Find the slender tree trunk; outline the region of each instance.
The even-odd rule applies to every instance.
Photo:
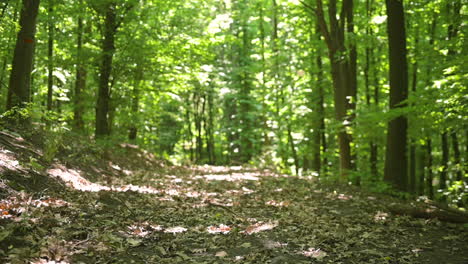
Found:
[[[357,97],[357,50],[356,45],[354,41],[350,41],[349,46],[349,57],[348,76],[347,81],[348,79],[347,89],[348,91],[346,96],[347,110],[353,112],[349,115],[348,120],[352,125],[355,118],[355,114]],[[346,30],[349,35],[354,35],[354,0],[346,0],[347,9],[345,9],[346,15]],[[356,171],[357,165],[357,152],[351,146],[352,146],[351,142],[353,141],[351,133],[348,133],[348,137],[350,138],[351,163],[351,169]],[[360,174],[356,174],[355,184],[359,186],[361,181]]]
[[[322,170],[322,166],[320,165],[322,162],[322,157],[321,153],[325,154],[327,151],[327,146],[325,118],[325,99],[324,88],[322,84],[324,80],[323,70],[323,66],[321,50],[320,49],[316,58],[317,70],[318,70],[317,75],[317,84],[318,98],[319,96],[318,104],[319,126],[319,134],[321,145],[318,149],[318,154],[315,155],[314,160],[315,167],[317,172],[321,175],[326,175],[328,168],[328,160],[326,156],[327,155],[323,155],[323,173]],[[318,37],[320,41],[320,34]],[[316,31],[319,33],[319,30]]]
[[[135,78],[132,93],[132,100],[131,113],[132,117],[131,124],[129,130],[129,137],[128,135],[129,140],[136,140],[137,138],[138,129],[137,127],[139,123],[139,112],[140,90],[140,86],[143,79],[143,70],[141,66],[137,64],[137,68],[135,74]]]
[[[110,135],[110,130],[108,116],[109,112],[110,94],[110,89],[109,84],[112,71],[112,63],[115,50],[115,36],[117,29],[115,3],[109,3],[106,9],[104,28],[104,36],[102,44],[102,60],[100,69],[99,86],[97,103],[96,108],[96,121],[95,134],[96,138],[102,137]]]
[[[7,102],[7,110],[11,109],[16,106],[21,108],[26,106],[30,102],[31,80],[31,74],[33,66],[33,60],[35,44],[36,20],[39,9],[39,0],[23,0],[20,16],[20,30],[17,35],[16,44],[13,57],[12,68],[9,83]],[[23,120],[23,124],[27,125],[29,121],[27,120]]]
[[[262,114],[261,118],[262,126],[263,126],[262,131],[263,144],[260,150],[261,152],[263,147],[271,145],[268,134],[269,133],[269,129],[267,121],[268,118],[266,113],[268,106],[265,101],[265,97],[267,93],[269,93],[268,89],[266,86],[266,82],[267,66],[265,53],[266,47],[265,39],[266,37],[264,22],[264,9],[262,3],[259,3],[260,7],[259,8],[259,18],[260,16],[259,28],[260,32],[261,50],[262,77],[261,82],[261,95],[262,93],[261,100],[262,110],[261,114]]]
[[[48,66],[47,64],[48,70],[48,74],[47,97],[47,110],[50,111],[52,110],[53,96],[53,83],[54,61],[53,53],[54,45],[54,26],[55,28],[54,22],[53,5],[53,1],[49,0],[48,17]]]
[[[443,132],[441,135],[442,161],[441,162],[442,167],[439,179],[439,190],[441,191],[445,191],[447,187],[447,178],[449,162],[449,149],[448,136],[447,132]],[[445,196],[441,196],[441,200],[445,200]]]
[[[432,145],[432,140],[429,138],[427,141],[426,149],[427,153],[427,168],[426,187],[426,191],[429,198],[429,199],[433,200],[434,199],[433,180],[433,168]]]
[[[287,124],[288,139],[292,154],[294,162],[295,168],[295,172],[297,176],[299,173],[299,158],[297,154],[296,147],[294,141],[294,139],[292,135],[292,131],[290,123]]]
[[[423,148],[419,148],[418,151],[420,152],[416,154],[416,162],[417,166],[416,171],[416,176],[418,183],[417,194],[420,196],[424,195],[425,181],[425,166],[426,156]]]
[[[251,158],[253,154],[253,146],[252,142],[253,132],[253,119],[250,105],[251,97],[251,91],[250,72],[249,68],[250,64],[250,36],[246,19],[242,17],[242,47],[240,50],[240,65],[241,69],[240,84],[241,84],[239,108],[240,112],[241,125],[242,133],[239,134],[241,147],[240,149],[241,159],[242,162],[248,162]]]
[[[404,106],[402,102],[407,99],[408,88],[408,84],[406,52],[406,39],[404,13],[403,5],[402,1],[396,0],[386,0],[388,21],[387,25],[389,41],[390,75],[390,108],[393,109]],[[400,116],[390,121],[388,125],[387,143],[384,178],[386,181],[391,183],[398,189],[402,191],[407,191],[407,125],[408,127],[406,116]]]
[[[272,33],[271,37],[272,57],[273,62],[272,69],[273,86],[272,89],[275,95],[274,111],[275,117],[277,123],[276,134],[278,145],[278,152],[283,164],[286,165],[288,162],[287,151],[288,145],[285,146],[282,139],[283,135],[283,122],[280,111],[283,106],[284,99],[283,96],[283,87],[280,79],[281,75],[280,62],[280,53],[279,32],[278,23],[279,25],[278,5],[276,0],[272,0]]]
[[[5,54],[3,58],[2,65],[0,71],[0,93],[3,93],[3,86],[7,89],[5,94],[8,94],[8,86],[5,82],[5,78],[8,74],[6,70],[8,62],[11,61],[11,52],[5,52]],[[12,28],[8,33],[7,47],[6,47],[8,51],[11,51],[15,38],[14,37],[15,28]],[[19,11],[18,11],[21,7],[22,2],[17,2],[13,11],[13,16],[12,21],[17,21],[17,19]],[[1,102],[2,111],[6,106],[5,102]],[[8,2],[6,2],[5,5],[5,11],[8,6]]]
[[[316,74],[316,80],[311,80],[311,86],[316,88],[312,90],[310,97],[311,108],[313,112],[312,128],[313,132],[310,140],[312,148],[311,147],[312,157],[312,170],[319,175],[321,174],[322,158],[321,152],[322,150],[322,124],[324,124],[324,118],[323,95],[323,87],[322,83],[323,75],[322,69],[323,69],[321,54],[319,46],[312,54],[314,54],[315,65],[316,65],[318,70]],[[320,35],[318,27],[316,30],[316,35],[320,41]],[[311,62],[311,69],[313,68],[314,62]],[[312,77],[313,73],[312,69],[310,73]]]
[[[461,157],[458,139],[457,134],[454,132],[453,132],[449,135],[451,136],[452,146],[454,154],[454,161],[456,165],[456,179],[457,181],[461,181],[463,177],[463,173],[461,161]]]
[[[190,116],[191,102],[194,100],[190,100],[190,93],[187,97],[186,108],[186,112],[187,132],[187,140],[189,143],[189,147],[188,145],[189,151],[190,161],[192,162],[194,161],[193,142],[192,122],[191,115]]]
[[[379,158],[379,146],[376,142],[372,142],[371,149],[371,155],[370,160],[371,166],[371,170],[372,176],[373,174],[376,179],[381,179],[378,168]],[[373,74],[374,92],[373,96],[374,100],[374,103],[377,108],[379,107],[380,99],[379,74],[378,67],[373,67]],[[377,59],[374,59],[373,65],[377,65]],[[378,53],[380,53],[379,48],[377,52]]]
[[[449,16],[451,20],[448,29],[448,39],[451,40],[458,36],[459,28],[461,24],[461,16],[460,11],[461,13],[462,4],[460,0],[455,1],[450,1],[448,5]],[[449,132],[452,141],[452,145],[454,156],[454,161],[456,165],[456,180],[462,180],[462,176],[461,159],[458,140],[457,133],[454,131]],[[457,51],[453,46],[449,46],[449,54],[451,58],[457,56]]]
[[[411,137],[410,141],[409,162],[410,166],[409,173],[409,189],[410,193],[416,193],[417,172],[417,168],[416,163],[418,159],[417,154],[420,154],[417,150],[417,140]],[[411,91],[414,95],[417,90],[417,81],[418,64],[416,59],[412,66],[412,87]],[[416,57],[419,41],[419,30],[420,29],[416,28],[415,45],[415,55]]]
[[[209,161],[210,164],[215,164],[216,162],[215,146],[214,129],[214,108],[213,87],[210,85],[208,93],[208,111],[207,134],[207,149]]]
[[[73,119],[74,129],[77,131],[84,131],[84,122],[83,118],[84,110],[84,105],[83,93],[86,87],[86,81],[87,73],[86,68],[84,64],[83,51],[83,40],[84,30],[83,19],[81,15],[78,17],[77,34],[77,55],[76,60],[77,60],[75,85],[73,102],[74,100],[74,115]],[[80,6],[82,6],[82,0],[80,2]]]

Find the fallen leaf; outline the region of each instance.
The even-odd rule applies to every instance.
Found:
[[[301,254],[307,257],[309,257],[317,259],[321,259],[328,255],[327,254],[327,253],[323,251],[319,248],[308,248],[310,249],[301,252]]]
[[[276,220],[275,222],[271,222],[265,223],[260,222],[252,225],[246,228],[246,230],[240,233],[244,233],[249,235],[255,233],[261,232],[263,231],[270,230],[278,226],[278,222]]]
[[[215,256],[217,257],[221,257],[222,258],[227,256],[228,255],[226,251],[220,251],[216,253]]]
[[[231,230],[232,228],[223,224],[222,224],[218,227],[214,226],[210,226],[207,228],[207,232],[211,234],[221,233],[224,234],[228,234]]]

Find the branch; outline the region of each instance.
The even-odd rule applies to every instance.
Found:
[[[323,4],[322,0],[316,0],[317,6],[316,10],[317,18],[317,22],[321,32],[324,37],[329,50],[333,50],[333,46],[330,34],[330,31],[328,30],[327,23],[326,23],[323,11]]]
[[[307,9],[312,13],[316,15],[317,15],[317,10],[308,4],[301,0],[298,1]]]

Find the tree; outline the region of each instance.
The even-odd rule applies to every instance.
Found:
[[[387,27],[389,43],[389,54],[390,72],[389,76],[390,82],[390,109],[397,109],[405,106],[404,102],[407,98],[408,88],[408,76],[406,52],[406,36],[403,3],[398,0],[386,0],[387,16],[388,18]],[[384,176],[385,180],[393,184],[400,190],[405,191],[407,187],[407,119],[403,114],[388,122],[387,143]]]
[[[322,35],[324,38],[328,48],[328,54],[331,64],[331,73],[333,81],[334,94],[335,114],[337,121],[343,124],[338,134],[340,157],[340,176],[343,181],[347,180],[349,172],[353,167],[353,156],[351,148],[352,136],[346,129],[351,123],[353,116],[349,114],[349,110],[355,109],[356,93],[357,86],[356,83],[356,51],[353,44],[348,52],[346,45],[345,32],[352,33],[354,24],[353,19],[353,0],[342,0],[340,15],[338,17],[337,8],[337,0],[332,0],[328,2],[328,11],[329,27],[325,19],[323,4],[322,0],[316,0],[316,9],[307,4],[303,3],[306,7],[314,12],[317,17],[317,22]]]
[[[95,134],[96,138],[106,136],[110,134],[108,119],[110,96],[110,89],[109,84],[112,71],[112,62],[115,50],[115,37],[118,27],[117,23],[116,4],[110,1],[104,8],[105,12],[104,33],[102,43],[102,56],[101,61],[99,82],[98,97],[96,107],[96,119]]]
[[[16,106],[22,108],[26,106],[30,101],[30,95],[31,75],[33,64],[33,59],[35,44],[36,20],[39,9],[39,0],[23,0],[23,4],[20,15],[20,30],[17,35],[16,44],[13,57],[12,67],[9,84],[7,103],[7,110]]]
[[[76,63],[76,74],[74,94],[74,104],[73,127],[78,131],[83,131],[84,127],[83,115],[84,113],[83,97],[83,93],[86,87],[86,83],[87,73],[86,67],[84,63],[83,46],[84,40],[83,36],[84,34],[84,20],[82,14],[78,15],[76,32],[77,36]],[[79,6],[84,9],[83,0],[79,0]]]

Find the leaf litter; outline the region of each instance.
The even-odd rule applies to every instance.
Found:
[[[311,263],[311,259],[318,263],[464,263],[468,235],[466,226],[444,223],[436,220],[428,221],[395,215],[386,210],[385,203],[402,203],[392,198],[363,192],[345,186],[341,187],[322,183],[306,178],[300,178],[244,167],[203,166],[181,167],[167,165],[135,146],[122,145],[122,156],[115,155],[112,160],[98,160],[92,166],[76,161],[68,166],[56,164],[44,169],[42,175],[61,181],[67,187],[0,197],[0,262],[25,261],[31,263],[159,263],[212,263],[221,258],[228,263]],[[1,169],[20,177],[27,166],[19,168],[17,157],[5,150]]]

